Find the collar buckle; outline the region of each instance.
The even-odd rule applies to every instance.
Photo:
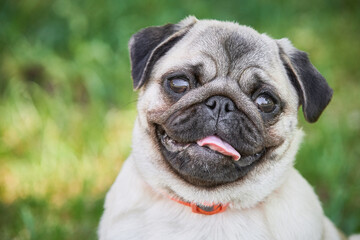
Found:
[[[187,202],[173,197],[168,197],[172,200],[186,206],[191,207],[193,213],[208,215],[211,215],[223,212],[226,210],[229,204],[229,203],[222,205],[224,204],[215,204],[211,205],[205,204],[198,205],[195,203],[191,202]]]
[[[209,206],[198,205],[194,203],[190,203],[191,208],[193,213],[195,213],[207,215],[211,215],[223,212],[226,210],[229,204],[222,205],[222,204],[209,205]]]

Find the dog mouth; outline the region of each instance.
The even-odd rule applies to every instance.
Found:
[[[226,183],[235,181],[242,177],[251,170],[253,166],[263,158],[267,150],[265,147],[258,151],[252,154],[247,154],[236,149],[224,140],[215,134],[213,135],[207,136],[192,142],[178,141],[168,135],[162,126],[156,124],[156,132],[158,140],[161,145],[161,149],[166,160],[170,165],[179,174],[187,181],[195,185],[208,187],[217,186]]]
[[[260,151],[250,155],[245,155],[241,154],[228,143],[215,135],[205,137],[194,142],[181,142],[177,141],[170,137],[162,127],[159,124],[156,129],[157,129],[157,135],[160,140],[161,144],[169,151],[174,153],[183,151],[192,146],[197,147],[203,150],[203,151],[207,151],[214,154],[221,154],[229,159],[234,161],[234,163],[242,167],[248,166],[255,161],[259,160],[266,152],[266,148],[261,149]]]

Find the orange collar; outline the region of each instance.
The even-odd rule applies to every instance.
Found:
[[[223,212],[226,210],[229,204],[224,204],[226,205],[221,204],[205,205],[197,205],[196,203],[190,202],[180,201],[182,200],[170,197],[170,199],[179,203],[183,205],[191,207],[193,213],[195,213],[207,215],[211,215]]]

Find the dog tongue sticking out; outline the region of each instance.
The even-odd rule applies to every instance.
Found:
[[[227,156],[231,156],[235,161],[238,161],[241,157],[241,156],[231,145],[217,137],[217,136],[212,135],[214,136],[209,136],[197,141],[197,144],[200,146],[207,146],[211,149],[220,153]]]

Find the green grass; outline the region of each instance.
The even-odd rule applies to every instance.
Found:
[[[143,27],[178,21],[191,13],[199,18],[212,18],[235,21],[251,26],[276,38],[289,37],[297,47],[309,53],[312,61],[334,89],[334,98],[318,122],[314,124],[305,123],[300,112],[301,125],[307,134],[297,157],[296,167],[314,187],[322,202],[327,215],[346,233],[360,232],[360,139],[360,73],[358,59],[360,55],[360,7],[358,2],[349,0],[314,1],[214,1],[191,1],[141,0],[75,1],[66,0],[44,1],[17,1],[5,0],[0,3],[0,239],[96,239],[96,230],[101,214],[105,194],[114,180],[131,149],[131,133],[135,115],[136,94],[132,89],[127,43],[131,35]]]

